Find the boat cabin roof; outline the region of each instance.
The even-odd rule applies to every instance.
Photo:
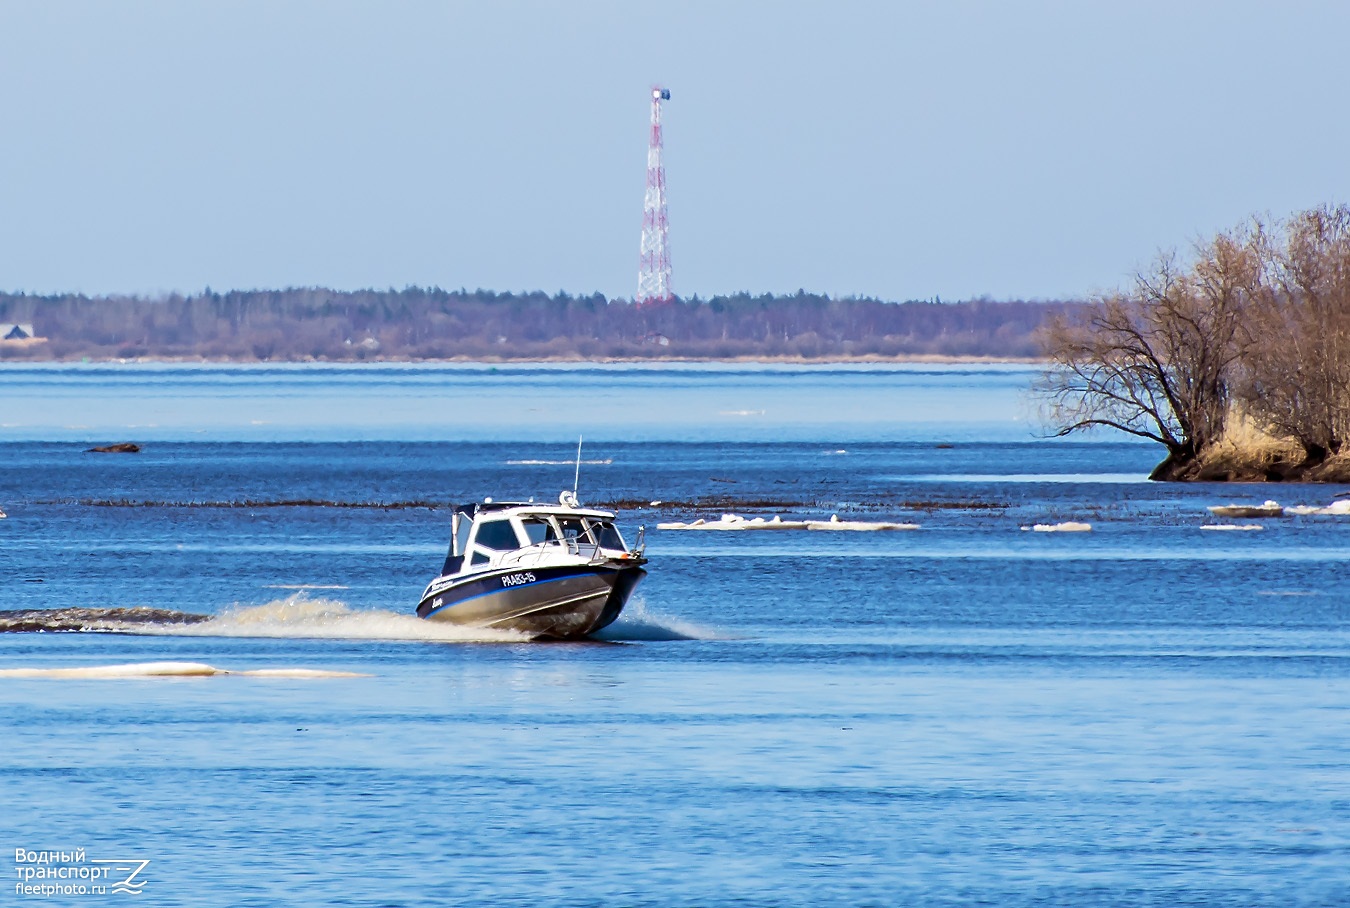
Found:
[[[581,507],[573,507],[557,504],[518,502],[492,502],[484,504],[475,503],[458,507],[457,511],[472,519],[488,516],[497,517],[523,516],[531,514],[586,517],[598,519],[613,519],[616,514],[606,511]]]

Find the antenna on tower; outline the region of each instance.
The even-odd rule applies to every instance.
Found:
[[[663,140],[661,120],[661,102],[670,99],[670,90],[658,86],[651,89],[651,120],[638,281],[638,288],[635,300],[639,305],[669,302],[673,297],[671,287],[671,265],[668,232],[668,220],[663,159]]]

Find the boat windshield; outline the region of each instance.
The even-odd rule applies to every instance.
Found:
[[[603,549],[620,550],[626,550],[625,544],[619,532],[611,521],[592,521],[591,529],[599,544]]]
[[[556,539],[557,537],[552,525],[545,517],[534,517],[528,516],[521,518],[521,522],[530,544],[538,544]]]
[[[559,517],[558,522],[564,538],[575,539],[579,542],[586,543],[593,543],[587,531],[584,521],[579,518]]]

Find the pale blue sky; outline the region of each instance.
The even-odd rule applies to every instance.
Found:
[[[1349,198],[1350,134],[1344,101],[1350,4],[1225,2],[1048,3],[698,2],[20,2],[2,0],[0,17],[0,289],[100,293],[322,285],[344,288],[426,285],[630,296],[635,291],[650,84],[667,83],[666,151],[675,291],[681,295],[798,289],[889,298],[1060,297],[1117,286],[1161,247],[1180,246],[1260,211],[1276,214]]]

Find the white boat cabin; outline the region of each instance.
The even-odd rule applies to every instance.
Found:
[[[457,508],[453,517],[451,546],[441,576],[515,564],[526,565],[561,555],[590,559],[624,555],[628,550],[611,513],[562,505],[538,505],[531,503],[489,503]]]

